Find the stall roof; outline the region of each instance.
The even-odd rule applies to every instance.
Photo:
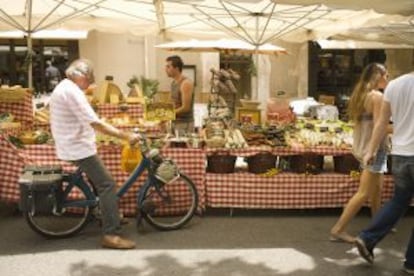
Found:
[[[369,1],[351,0],[205,0],[47,0],[38,1],[28,0],[22,1],[0,0],[0,30],[7,31],[18,30],[28,33],[34,33],[42,30],[59,29],[82,30],[103,30],[107,32],[128,32],[136,35],[149,34],[161,34],[168,40],[173,40],[178,36],[196,38],[221,38],[225,36],[244,40],[253,44],[260,44],[282,40],[293,42],[298,42],[344,36],[352,39],[353,33],[362,28],[371,28],[369,35],[379,41],[387,39],[382,34],[393,24],[404,24],[409,31],[414,28],[411,22],[414,11],[414,0],[373,0]],[[394,36],[394,41],[414,44],[411,40],[412,32],[406,32],[410,39]],[[368,37],[358,35],[359,40],[373,40]]]
[[[323,49],[414,49],[414,45],[402,44],[393,44],[385,43],[374,41],[367,41],[345,40],[325,40],[317,40],[318,45]]]

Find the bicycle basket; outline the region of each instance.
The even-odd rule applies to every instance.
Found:
[[[174,179],[175,177],[179,176],[179,170],[177,166],[173,160],[169,159],[165,159],[161,163],[156,170],[155,175],[155,177],[164,183],[167,183]]]

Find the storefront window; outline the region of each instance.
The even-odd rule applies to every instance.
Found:
[[[79,56],[78,51],[78,41],[70,41],[34,40],[31,54],[28,53],[28,49],[25,40],[16,40],[0,40],[0,84],[15,85],[21,85],[28,88],[28,71],[30,59],[32,63],[33,87],[35,94],[47,93],[52,91],[54,87],[58,82],[64,76],[64,72],[69,62]]]

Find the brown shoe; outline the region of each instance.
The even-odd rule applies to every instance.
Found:
[[[119,249],[130,249],[135,248],[135,242],[131,240],[127,239],[117,235],[103,235],[101,243],[102,247],[106,248]]]

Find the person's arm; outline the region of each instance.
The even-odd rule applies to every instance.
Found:
[[[191,110],[192,98],[193,88],[193,84],[188,80],[184,80],[181,85],[180,90],[181,88],[181,97],[182,105],[178,108],[175,110],[176,114],[180,114],[183,113],[188,112]]]
[[[364,164],[369,164],[372,160],[379,146],[379,145],[387,131],[389,120],[391,116],[391,112],[390,103],[387,101],[383,100],[381,106],[380,113],[376,120],[371,138],[369,143],[367,152],[365,155],[363,160]],[[374,117],[375,119],[375,114]]]
[[[101,120],[93,122],[92,121],[91,125],[94,130],[110,136],[129,141],[130,144],[134,144],[138,142],[141,139],[140,135],[123,131]]]

